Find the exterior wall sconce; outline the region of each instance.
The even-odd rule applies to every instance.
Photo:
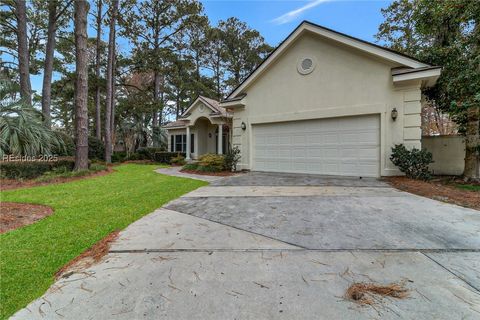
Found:
[[[241,129],[245,131],[246,129],[246,125],[243,121],[241,124]]]
[[[396,120],[398,116],[398,112],[396,108],[393,108],[391,112],[391,117],[393,121],[397,121]]]

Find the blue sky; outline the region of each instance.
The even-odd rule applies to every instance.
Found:
[[[374,35],[377,31],[379,25],[383,20],[380,9],[387,6],[392,1],[374,0],[370,1],[362,0],[305,0],[289,1],[251,0],[247,1],[233,0],[208,0],[202,1],[206,12],[213,25],[219,20],[234,16],[245,22],[252,27],[260,31],[270,45],[275,46],[280,42],[304,19],[338,31],[369,41],[374,41]],[[300,13],[295,15],[295,10]]]
[[[289,0],[203,0],[202,2],[206,13],[210,20],[212,25],[216,25],[219,21],[234,16],[245,22],[251,27],[258,30],[270,45],[276,46],[304,19],[367,41],[375,42],[374,35],[377,31],[379,25],[383,20],[380,9],[386,7],[392,1],[388,0],[300,0],[293,1]],[[40,93],[42,84],[42,76],[38,75],[31,78],[33,89]],[[127,51],[127,42],[119,40],[120,51]],[[89,27],[89,36],[95,37],[95,31]],[[103,38],[107,41],[108,33],[104,32]]]

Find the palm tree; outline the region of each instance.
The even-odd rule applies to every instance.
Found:
[[[28,105],[24,99],[18,96],[19,86],[5,79],[0,79],[0,158],[5,155],[24,156],[51,155],[51,150],[55,147],[62,149],[64,146],[63,140],[53,131],[46,127],[43,123],[41,113]]]

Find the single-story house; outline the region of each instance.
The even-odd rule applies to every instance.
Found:
[[[422,89],[434,84],[440,75],[441,69],[392,50],[329,29],[309,22],[302,22],[250,75],[221,102],[202,97],[197,98],[179,120],[165,126],[169,134],[169,150],[186,152],[188,158],[195,158],[204,153],[216,152],[221,154],[231,146],[240,148],[241,158],[238,168],[259,171],[285,172],[374,177],[401,174],[389,159],[391,148],[396,144],[402,143],[409,147],[421,148],[421,121]]]

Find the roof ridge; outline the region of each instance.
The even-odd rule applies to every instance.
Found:
[[[257,72],[269,59],[280,51],[279,49],[299,30],[305,25],[308,25],[312,27],[321,29],[325,32],[330,32],[339,36],[368,45],[378,49],[384,50],[397,55],[401,57],[409,59],[416,62],[418,64],[422,64],[430,66],[430,64],[403,53],[397,51],[390,48],[379,45],[359,38],[354,37],[344,33],[334,30],[312,22],[307,20],[303,20],[292,32],[279,43],[275,49],[271,51],[259,65],[254,69],[227,95],[225,100],[230,99],[234,93],[235,93]]]

